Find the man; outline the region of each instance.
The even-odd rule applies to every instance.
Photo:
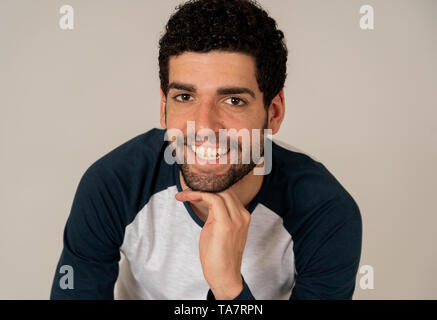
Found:
[[[91,165],[81,179],[64,232],[64,245],[51,290],[51,299],[113,299],[116,279],[120,299],[350,299],[353,295],[361,251],[362,228],[360,211],[352,197],[322,164],[301,153],[290,151],[271,141],[271,148],[266,148],[264,129],[277,133],[284,118],[285,107],[283,89],[286,73],[287,52],[283,33],[276,28],[276,24],[258,4],[248,0],[200,0],[184,3],[170,19],[160,43],[161,124],[164,129],[153,129],[123,144]],[[223,139],[231,145],[232,131],[261,132],[258,140],[253,135],[248,144],[237,135],[237,146],[223,148],[216,139],[222,129],[229,133]],[[207,141],[190,138],[190,130],[196,134],[206,130],[217,134],[215,138]],[[74,285],[65,284],[66,278],[59,270],[66,265],[74,271]],[[168,133],[177,129],[183,135],[178,145]],[[261,148],[262,161],[254,161],[256,145]],[[126,256],[119,274],[120,251]],[[183,161],[169,162],[169,154]],[[243,162],[243,155],[252,155],[249,162]],[[228,161],[237,153],[238,162]],[[265,175],[254,172],[263,167]]]

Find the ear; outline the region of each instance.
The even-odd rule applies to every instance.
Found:
[[[165,114],[166,110],[166,97],[164,93],[160,87],[161,100],[160,105],[160,123],[162,127],[162,128],[166,129],[166,118]]]
[[[272,134],[276,134],[279,130],[281,124],[284,118],[285,114],[285,106],[284,93],[282,89],[275,97],[272,101],[268,112],[269,117],[268,128],[272,130]]]

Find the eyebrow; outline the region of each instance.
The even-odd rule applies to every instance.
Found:
[[[244,87],[223,87],[217,89],[217,94],[221,95],[234,94],[241,94],[245,93],[249,94],[252,98],[256,99],[255,94],[251,89]],[[182,90],[195,93],[197,91],[196,90],[195,86],[190,85],[177,82],[173,82],[168,85],[168,90],[173,89]]]

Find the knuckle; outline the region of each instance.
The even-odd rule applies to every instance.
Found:
[[[212,199],[212,203],[215,205],[219,205],[223,204],[223,200],[220,196],[214,195],[213,195]]]
[[[247,222],[250,222],[251,218],[251,214],[246,210],[244,210],[242,214],[243,219]]]

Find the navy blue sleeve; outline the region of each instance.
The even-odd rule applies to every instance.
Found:
[[[300,270],[296,275],[295,284],[290,299],[293,300],[347,300],[352,299],[355,287],[356,276],[360,262],[362,239],[362,223],[360,211],[354,200],[350,197],[346,197],[342,201],[338,201],[325,205],[320,210],[325,212],[319,212],[320,220],[313,225],[313,232],[317,232],[318,236],[314,237],[313,241],[317,244],[311,252],[304,266],[300,265]],[[337,221],[336,217],[347,217],[342,221]],[[307,253],[302,249],[301,256]]]
[[[239,295],[232,300],[255,300],[243,276],[242,275],[243,287],[243,288]],[[211,289],[209,289],[207,295],[207,300],[216,300],[213,293],[212,293]]]
[[[49,299],[114,299],[114,287],[118,274],[118,263],[120,259],[120,253],[119,248],[123,238],[123,229],[120,214],[121,209],[116,192],[118,181],[114,173],[98,170],[95,166],[91,166],[82,177],[77,189],[69,216],[64,230],[63,241],[63,249],[56,270]],[[66,279],[67,272],[60,273],[63,265],[71,268],[70,279]],[[69,286],[65,285],[67,280]]]

